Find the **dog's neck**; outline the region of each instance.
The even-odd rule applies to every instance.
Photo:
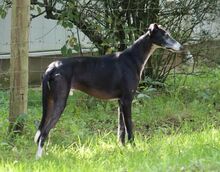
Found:
[[[146,64],[148,60],[152,54],[159,46],[156,45],[152,43],[149,33],[147,33],[138,38],[130,48],[129,51],[132,55],[128,57],[132,58],[134,59],[130,59],[136,64],[137,69],[137,73],[141,79],[141,77],[142,73]]]

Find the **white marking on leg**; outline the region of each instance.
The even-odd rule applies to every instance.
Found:
[[[41,137],[38,144],[38,149],[36,155],[36,160],[40,159],[42,155],[43,149],[41,146],[41,140],[42,142]]]
[[[42,131],[38,130],[35,135],[34,140],[35,143],[37,143],[39,137],[41,133],[41,132]]]
[[[117,132],[118,136],[118,141],[120,141],[120,107],[118,107],[118,134]]]

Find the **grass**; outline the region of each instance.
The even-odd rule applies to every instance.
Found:
[[[141,98],[136,98],[133,103],[133,116],[136,146],[134,147],[128,144],[124,147],[117,144],[117,102],[109,102],[97,100],[79,92],[69,97],[68,105],[63,114],[55,129],[51,132],[50,137],[45,146],[43,158],[37,161],[35,159],[36,146],[33,142],[33,138],[39,121],[41,117],[41,92],[38,90],[30,90],[29,95],[29,104],[28,115],[24,116],[25,126],[23,135],[13,138],[7,133],[8,121],[8,101],[9,93],[5,91],[0,92],[0,157],[0,171],[48,171],[121,171],[119,172],[134,171],[219,171],[220,167],[220,132],[219,128],[220,120],[220,90],[220,69],[210,69],[204,68],[204,74],[197,76],[196,75],[188,76],[178,75],[174,85],[172,77],[168,78],[165,89],[147,92],[148,95]]]

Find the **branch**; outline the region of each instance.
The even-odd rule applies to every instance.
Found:
[[[46,11],[45,10],[40,13],[36,15],[31,14],[31,20],[45,13]]]

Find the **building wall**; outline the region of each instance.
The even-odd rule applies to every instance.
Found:
[[[30,28],[29,54],[29,84],[32,88],[34,86],[38,86],[41,84],[41,80],[42,74],[50,63],[55,60],[62,58],[60,50],[65,43],[69,35],[73,33],[76,35],[77,30],[74,27],[71,32],[65,29],[61,26],[56,23],[58,21],[45,19],[42,15],[39,17],[35,18],[31,21]],[[10,50],[11,16],[11,11],[10,8],[7,15],[5,19],[0,19],[0,88],[4,88],[8,89],[10,80],[9,81],[10,54]],[[81,43],[83,47],[91,47],[91,41],[81,32],[79,32],[80,38]],[[86,51],[83,52],[86,53]]]
[[[56,23],[58,21],[45,19],[43,16],[38,16],[40,17],[35,18],[31,21],[30,30],[30,39],[29,46],[30,52],[43,51],[49,51],[60,50],[60,49],[65,43],[69,35],[73,34],[72,33]],[[5,19],[0,19],[0,55],[10,53],[10,47],[11,17],[11,9],[9,9],[8,13]],[[81,41],[83,47],[91,47],[91,41],[81,32],[79,32]],[[75,35],[76,36],[77,31],[73,27],[72,31]]]
[[[61,55],[49,55],[45,56],[36,56],[38,57],[30,56],[29,59],[29,86],[31,87],[35,87],[40,85],[43,72],[44,72],[47,67],[51,62],[59,59],[62,58]],[[9,88],[10,80],[9,78],[10,74],[9,70],[10,64],[10,59],[6,59],[6,58],[4,59],[0,59],[0,88],[3,89],[7,89]]]
[[[54,52],[48,53],[47,52],[45,53],[39,52],[41,53],[30,53],[29,56],[29,86],[32,87],[37,87],[41,85],[41,82],[42,76],[46,69],[49,64],[54,61],[64,58],[62,55],[56,52],[58,54],[54,54]],[[10,60],[9,56],[11,55],[3,55],[4,58],[0,58],[0,89],[7,89],[9,88],[10,80],[9,78],[10,74]],[[85,56],[93,56],[98,54],[91,52],[93,53],[88,52],[90,53],[84,53]],[[79,54],[75,54],[72,56],[76,56]]]

